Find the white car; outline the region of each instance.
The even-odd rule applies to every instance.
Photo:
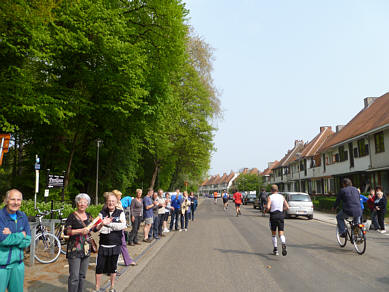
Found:
[[[282,193],[285,197],[286,201],[288,202],[289,208],[285,213],[285,218],[290,218],[290,216],[305,216],[309,219],[313,219],[313,204],[309,195],[310,194],[298,192],[282,192]]]

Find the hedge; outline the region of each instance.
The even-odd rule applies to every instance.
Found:
[[[313,196],[312,199],[313,204],[316,210],[330,211],[331,210],[336,200],[336,196]],[[368,211],[367,205],[365,202],[365,212]],[[389,204],[387,204],[387,211],[389,211]],[[368,194],[367,194],[362,194],[365,195],[367,198]]]
[[[35,216],[37,213],[34,208],[34,201],[32,200],[23,200],[22,204],[21,209],[27,216]],[[71,213],[75,211],[75,209],[72,205],[68,203],[54,202],[54,206],[53,209],[58,209],[62,207],[64,208],[63,211],[63,218],[65,218]],[[87,208],[86,212],[88,212],[94,217],[98,216],[98,215],[101,210],[103,206],[103,204],[98,204],[100,205],[91,205]],[[37,202],[37,208],[41,211],[49,211],[51,208],[51,203],[49,202],[46,203],[42,202]],[[53,218],[56,219],[58,218],[58,213],[53,213]],[[1,204],[0,207],[3,208],[5,204]],[[50,215],[48,215],[47,218],[50,218]]]

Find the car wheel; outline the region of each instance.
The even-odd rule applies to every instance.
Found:
[[[310,220],[313,219],[313,215],[309,215],[306,217]]]
[[[290,215],[288,214],[286,213],[288,212],[284,212],[284,215],[285,219],[290,219]]]

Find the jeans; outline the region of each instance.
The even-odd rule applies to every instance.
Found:
[[[132,224],[132,229],[129,235],[128,242],[129,243],[137,243],[138,241],[137,237],[138,233],[138,232],[142,218],[141,216],[135,216],[135,219],[133,223]]]
[[[82,258],[70,258],[68,259],[69,267],[68,290],[68,291],[73,292],[80,292],[84,291],[84,285],[89,262],[89,257],[86,257]]]
[[[375,230],[378,230],[379,228],[379,226],[377,218],[377,210],[375,209],[374,208],[371,212],[371,220]]]
[[[345,218],[352,217],[345,213],[344,212],[342,209],[336,216],[338,229],[340,234],[343,234],[346,230],[345,221],[344,223]],[[358,223],[360,217],[358,217],[353,219],[355,223]]]
[[[189,217],[190,212],[189,214],[188,211],[184,211],[186,212],[183,214],[182,213],[180,214],[181,224],[181,229],[185,229],[183,228],[187,229],[188,225]],[[184,218],[185,220],[185,226],[184,223]]]
[[[191,205],[190,209],[191,207],[191,210],[189,218],[190,219],[193,221],[194,221],[194,215],[195,209],[193,205]]]
[[[158,227],[158,235],[161,236],[162,234],[162,229],[165,216],[165,212],[164,214],[158,214],[158,218],[159,222]]]
[[[151,233],[153,234],[154,238],[158,238],[158,233],[159,221],[159,217],[158,215],[154,215],[153,220],[152,228],[150,228],[149,237],[150,239],[151,237]]]
[[[172,230],[173,229],[173,225],[175,221],[175,230],[178,230],[178,221],[179,215],[181,212],[181,210],[180,209],[176,209],[172,211],[171,215],[170,228],[168,229]]]

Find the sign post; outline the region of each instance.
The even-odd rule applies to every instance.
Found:
[[[37,206],[37,195],[39,192],[39,177],[40,163],[40,159],[37,154],[35,158],[35,174],[36,176],[35,185],[34,203],[34,207],[36,210]]]

